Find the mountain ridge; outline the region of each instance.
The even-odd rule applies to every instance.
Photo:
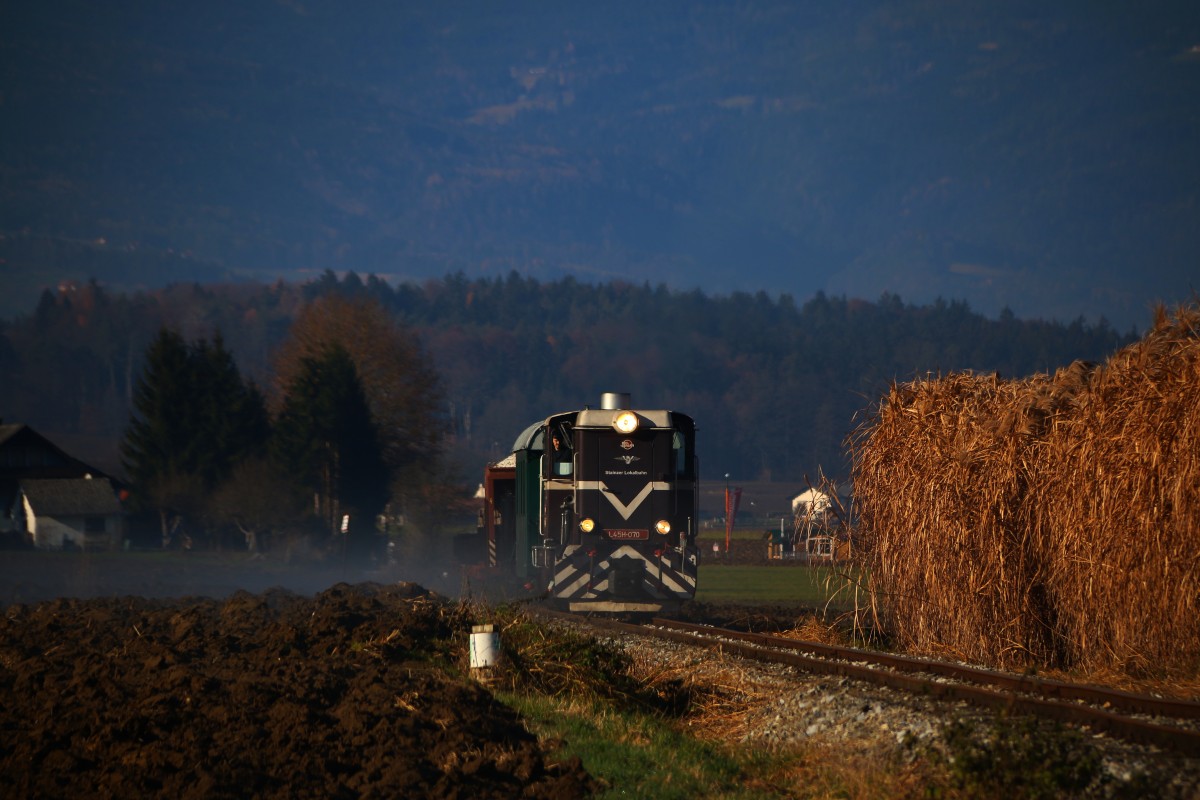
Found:
[[[1024,317],[1108,319],[1119,327],[1141,323],[1152,300],[1184,300],[1200,242],[1200,156],[1190,144],[1200,139],[1200,12],[1184,3],[1157,3],[1135,10],[1114,6],[909,2],[832,8],[767,0],[742,4],[666,0],[648,10],[632,3],[493,6],[470,1],[402,8],[370,2],[349,16],[328,3],[216,3],[188,9],[153,2],[101,11],[75,0],[4,13],[12,35],[1,43],[0,233],[108,243],[104,246],[191,255],[197,280],[211,263],[224,273],[268,280],[331,269],[417,280],[453,273],[642,280],[721,293],[745,289],[810,296],[817,291],[874,298],[887,290],[919,303],[949,296],[991,315],[1008,306]],[[42,263],[7,257],[7,270],[57,279]],[[142,282],[161,280],[147,267]]]

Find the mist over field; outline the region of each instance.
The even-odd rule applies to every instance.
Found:
[[[277,588],[307,596],[318,594],[337,584],[412,582],[447,597],[457,597],[462,586],[461,566],[445,561],[406,559],[387,564],[341,563],[335,555],[321,561],[284,563],[278,551],[253,560],[246,552],[215,553],[174,551],[153,553],[101,552],[39,552],[27,550],[6,550],[0,562],[0,606],[35,603],[58,598],[87,599],[97,597],[126,596],[167,599],[190,597],[225,598],[241,590],[254,594]]]

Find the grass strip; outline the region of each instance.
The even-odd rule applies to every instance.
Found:
[[[521,712],[529,728],[543,738],[561,742],[557,755],[565,759],[577,755],[589,772],[606,786],[599,798],[643,798],[691,800],[696,797],[737,799],[783,797],[789,794],[770,785],[770,774],[778,768],[770,757],[747,750],[734,751],[714,743],[703,742],[680,732],[666,719],[639,712],[615,709],[605,704],[583,703],[567,699],[509,692],[498,695],[502,701]]]
[[[852,605],[853,597],[851,591],[845,588],[845,582],[833,568],[825,566],[785,566],[726,565],[702,563],[700,567],[696,601],[708,603],[741,603],[799,605],[820,608],[831,601],[839,605]]]

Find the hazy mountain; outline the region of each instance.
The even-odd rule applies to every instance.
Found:
[[[0,277],[5,287],[0,316],[31,310],[41,285],[91,275],[118,286],[243,276],[294,278],[331,268],[398,278],[521,271],[539,278],[625,279],[721,292],[742,289],[877,297],[888,290],[916,303],[947,296],[993,315],[1007,304],[1020,316],[1107,318],[1119,327],[1146,326],[1148,301],[1187,299],[1200,253],[1200,9],[1195,3],[866,1],[845,3],[676,0],[607,3],[455,2],[337,4],[323,0],[176,3],[50,0],[0,9]]]

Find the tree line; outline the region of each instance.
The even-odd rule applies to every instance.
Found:
[[[550,413],[596,403],[603,391],[630,391],[635,403],[683,410],[698,419],[703,474],[802,483],[805,475],[846,476],[848,467],[845,443],[859,413],[886,395],[891,382],[929,373],[971,370],[1013,377],[1051,371],[1078,359],[1097,361],[1136,338],[1136,332],[1118,333],[1105,322],[1020,320],[1008,310],[992,320],[972,311],[965,302],[943,301],[916,307],[889,293],[874,302],[819,293],[802,304],[789,295],[737,292],[725,297],[615,281],[593,286],[568,278],[545,283],[513,273],[501,278],[471,279],[456,274],[437,281],[391,285],[376,278],[328,274],[303,287],[310,298],[332,293],[371,297],[420,334],[443,379],[451,447],[471,465],[502,456],[524,425]]]
[[[1098,361],[1136,336],[1099,323],[1020,320],[1008,312],[989,320],[959,301],[913,306],[890,294],[873,301],[818,294],[801,304],[787,294],[737,293],[724,297],[617,281],[595,285],[568,278],[545,282],[516,274],[471,280],[458,273],[437,280],[392,284],[376,276],[326,273],[307,284],[178,284],[156,291],[112,295],[95,283],[44,292],[33,313],[0,324],[0,373],[7,378],[0,413],[6,421],[22,421],[75,446],[79,455],[134,479],[132,454],[117,447],[146,413],[143,396],[164,328],[177,337],[171,358],[219,376],[230,394],[213,401],[180,377],[177,390],[223,408],[264,405],[270,433],[264,443],[248,420],[204,439],[239,457],[179,453],[195,461],[160,464],[137,479],[147,496],[168,490],[150,488],[149,475],[166,484],[181,470],[210,493],[229,483],[233,468],[261,469],[261,459],[303,475],[306,498],[330,527],[344,499],[311,502],[323,474],[313,451],[284,454],[287,426],[315,426],[293,438],[315,441],[316,409],[334,402],[317,391],[319,385],[351,376],[327,351],[334,342],[349,355],[364,393],[389,488],[368,500],[353,500],[371,513],[383,506],[431,514],[477,483],[485,462],[503,457],[524,426],[549,414],[597,403],[604,391],[628,391],[638,405],[684,410],[698,420],[702,474],[802,483],[806,474],[846,475],[845,441],[858,413],[884,396],[891,381],[967,369],[1019,376],[1052,370],[1078,359]],[[288,406],[308,396],[306,412]]]

